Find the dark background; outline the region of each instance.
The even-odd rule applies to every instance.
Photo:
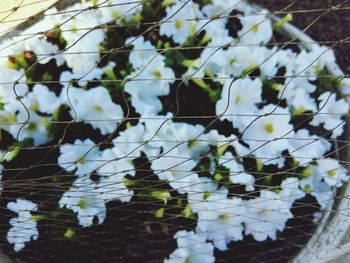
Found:
[[[306,32],[310,36],[316,41],[338,41],[350,37],[350,0],[254,0],[253,2],[267,8],[270,12],[278,11],[285,8],[290,4],[293,4],[286,11],[292,12],[294,17],[292,24],[303,30],[305,28],[321,15],[323,16],[315,22]],[[346,74],[350,74],[350,41],[343,43],[338,43],[334,49],[337,60],[341,68]],[[335,10],[331,10],[329,9],[338,5],[340,6]],[[323,15],[327,9],[330,11]]]

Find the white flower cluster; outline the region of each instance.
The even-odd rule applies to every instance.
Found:
[[[270,42],[273,34],[272,23],[267,12],[254,13],[253,9],[243,1],[214,0],[202,7],[193,1],[172,0],[165,9],[166,15],[159,28],[159,35],[173,43],[183,45],[198,33],[204,32],[203,44],[207,45],[197,58],[186,64],[187,71],[179,76],[167,63],[167,56],[148,40],[141,36],[131,36],[125,40],[125,45],[131,47],[127,62],[132,68],[125,77],[124,90],[129,96],[130,103],[140,117],[136,125],[128,123],[127,128],[111,137],[111,147],[102,149],[100,144],[90,139],[78,139],[60,146],[57,163],[61,168],[76,176],[71,186],[60,198],[58,206],[74,211],[82,228],[92,226],[96,217],[98,224],[103,223],[108,213],[106,204],[111,201],[130,202],[135,193],[129,183],[136,175],[135,159],[146,156],[155,175],[177,193],[185,196],[189,211],[194,214],[197,221],[194,231],[179,230],[175,235],[178,247],[164,262],[215,262],[214,249],[226,250],[231,242],[242,240],[249,234],[257,241],[277,238],[278,233],[285,229],[287,221],[293,217],[291,210],[295,201],[310,193],[324,210],[333,198],[332,187],[339,187],[349,179],[346,169],[335,159],[325,156],[333,147],[326,137],[305,128],[298,129],[292,121],[293,116],[299,113],[312,112],[309,125],[326,131],[333,140],[343,133],[344,122],[342,116],[349,111],[348,101],[327,90],[315,98],[317,74],[336,61],[332,51],[315,45],[312,50],[297,52],[287,49],[268,48],[265,44]],[[102,85],[89,86],[89,81],[102,79],[117,67],[113,61],[106,67],[99,67],[101,46],[106,39],[106,29],[101,26],[107,23],[125,24],[139,17],[143,5],[122,0],[94,1],[109,8],[88,8],[82,17],[76,10],[90,5],[77,4],[61,15],[46,18],[27,32],[43,31],[62,23],[60,28],[66,47],[62,53],[58,46],[39,36],[22,41],[5,52],[10,58],[0,60],[0,112],[1,128],[20,141],[31,139],[33,147],[49,143],[52,138],[51,127],[62,107],[67,107],[72,120],[87,124],[104,136],[113,135],[127,114],[113,96],[111,90]],[[170,94],[176,76],[209,89],[204,79],[209,77],[222,87],[214,108],[218,119],[227,122],[241,134],[239,142],[236,135],[224,136],[217,130],[176,120],[171,112],[160,115],[165,107],[159,98]],[[30,201],[18,199],[16,203],[10,201],[8,208],[19,215],[11,220],[8,240],[19,252],[30,239],[37,239],[39,234],[31,213],[39,208]],[[262,181],[244,165],[244,157],[253,158],[260,167],[258,173],[266,166],[273,165],[281,169],[287,164],[286,151],[297,167],[304,171],[303,177],[284,177],[280,185],[261,187]],[[39,84],[25,74],[28,67],[19,60],[25,56],[37,59],[38,63],[44,65],[54,60],[57,67],[65,66],[59,77],[61,88],[58,93],[48,84]],[[238,17],[241,26],[235,38],[226,27],[230,20],[220,17],[230,14],[234,9],[243,14]],[[228,190],[238,186],[243,187],[246,193],[256,193],[255,198],[232,197]],[[204,155],[208,160],[207,177],[200,174],[201,159]],[[350,83],[344,79],[340,86],[344,95],[349,94]],[[263,93],[278,94],[273,103],[267,101]],[[264,86],[273,81],[274,77],[282,77],[283,83],[273,83],[274,88]],[[229,175],[225,184],[221,183],[224,172]],[[261,74],[253,77],[250,73],[258,69]],[[98,180],[91,180],[91,173],[97,174]]]
[[[39,234],[37,228],[37,222],[33,218],[31,212],[33,211],[37,211],[37,205],[30,201],[22,199],[17,199],[16,202],[10,202],[7,204],[7,208],[12,211],[18,214],[18,217],[10,219],[10,223],[11,227],[7,235],[8,242],[15,245],[14,246],[15,251],[19,251],[25,247],[25,243],[30,241],[31,239],[36,240]]]

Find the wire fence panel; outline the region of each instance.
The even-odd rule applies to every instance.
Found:
[[[321,1],[317,4],[304,4],[296,0],[273,1],[217,0],[95,0],[91,1],[59,1],[54,7],[46,0],[47,10],[39,15],[16,16],[20,8],[32,8],[37,2],[23,3],[0,11],[1,42],[0,47],[0,162],[1,187],[0,248],[7,260],[17,262],[192,262],[323,262],[334,259],[348,251],[349,208],[348,131],[350,88],[348,60],[344,50],[349,51],[350,38],[346,33],[326,32],[335,28],[329,19],[335,17],[345,23],[350,8],[349,1]],[[312,32],[316,29],[325,31],[320,38]]]

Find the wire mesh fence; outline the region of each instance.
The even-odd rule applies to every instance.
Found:
[[[126,1],[122,0],[62,1],[39,16],[17,17],[13,13],[30,4],[23,0],[17,6],[0,12],[0,24],[26,22],[19,30],[10,27],[1,32],[0,57],[0,151],[1,189],[0,246],[2,251],[12,259],[21,262],[257,262],[302,262],[329,259],[330,253],[343,249],[349,224],[348,189],[348,131],[350,85],[346,55],[340,59],[344,74],[338,67],[333,50],[348,50],[350,38],[345,33],[339,38],[309,38],[309,30],[327,17],[349,13],[349,1],[332,1],[307,8],[298,1],[280,1],[269,7],[270,11],[261,7],[267,1],[219,0],[164,0]],[[297,29],[290,24],[298,21],[298,16],[308,16],[307,24]]]

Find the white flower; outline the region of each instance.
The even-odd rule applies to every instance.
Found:
[[[100,59],[99,46],[104,40],[105,34],[103,30],[98,28],[90,29],[101,25],[97,12],[93,10],[85,10],[83,16],[82,14],[76,15],[73,17],[71,12],[66,12],[70,15],[64,15],[67,22],[61,25],[62,36],[67,42],[68,49],[61,53],[68,66],[72,69],[75,78],[81,78],[89,74],[95,68]],[[94,79],[92,74],[88,80]]]
[[[280,193],[280,197],[282,202],[282,206],[284,206],[289,209],[292,208],[294,201],[302,198],[305,196],[305,192],[300,189],[299,186],[299,182],[298,178],[292,177],[291,177],[282,181],[281,186],[282,189]]]
[[[121,106],[116,104],[112,101],[111,97],[107,90],[103,87],[97,87],[89,90],[86,90],[74,88],[68,88],[68,94],[69,100],[73,107],[71,111],[72,118],[73,116],[74,118],[76,113],[76,118],[92,125],[92,128],[99,129],[102,135],[112,133],[117,126],[123,119],[123,112]],[[62,96],[65,92],[65,90],[62,90]]]
[[[66,22],[61,24],[60,27],[62,31],[62,37],[67,41],[67,45],[69,46],[75,43],[82,49],[83,44],[88,44],[90,43],[91,47],[95,47],[99,44],[104,40],[104,33],[102,29],[90,29],[101,24],[98,12],[91,10],[84,10],[84,12],[79,14],[74,8],[78,7],[79,8],[85,8],[77,5],[73,6],[65,10],[70,12],[64,12],[62,19],[68,20]],[[86,39],[88,41],[83,41]]]
[[[149,153],[149,148],[155,149],[162,147],[163,151],[167,153],[175,148],[180,157],[196,157],[209,151],[209,145],[216,145],[216,140],[221,138],[217,132],[218,131],[211,131],[207,133],[204,133],[206,128],[201,125],[192,125],[187,123],[177,122],[173,122],[171,119],[173,115],[169,114],[167,116],[157,119],[147,119],[145,122],[146,130],[144,138],[145,141],[149,141],[145,146],[147,156]]]
[[[331,145],[326,139],[320,138],[316,135],[310,135],[308,129],[301,129],[295,133],[294,138],[290,140],[290,148],[289,152],[292,157],[297,161],[299,165],[304,167],[309,165],[312,160],[316,158],[321,158],[326,152],[330,150]]]
[[[212,263],[215,261],[215,257],[213,256],[214,248],[211,243],[207,243],[204,236],[199,234],[196,234],[192,231],[188,232],[184,230],[177,232],[174,236],[177,240],[178,247],[175,251],[170,254],[169,258],[164,260],[164,263],[185,263],[189,262],[194,263]]]
[[[256,241],[264,241],[269,237],[274,240],[276,239],[276,231],[282,231],[285,227],[287,220],[293,217],[292,213],[285,206],[279,195],[271,191],[265,190],[260,191],[260,197],[246,201],[246,206],[248,210],[247,215],[244,222],[246,227],[245,231],[246,235],[251,234]]]
[[[40,116],[35,112],[29,108],[29,117],[26,110],[22,107],[19,111],[16,117],[13,121],[9,128],[9,132],[14,138],[18,138],[19,142],[27,138],[33,138],[33,145],[36,146],[43,144],[49,141],[49,134],[47,129],[49,121],[49,119],[45,117]],[[22,128],[23,124],[28,121],[28,123]]]
[[[245,173],[245,170],[243,166],[235,160],[231,152],[227,152],[222,156],[221,156],[218,163],[228,169],[229,169],[230,175],[230,179],[232,183],[237,184],[246,185],[245,190],[248,191],[252,191],[256,188],[254,188],[255,178],[251,174]]]
[[[334,197],[331,188],[323,179],[318,173],[315,166],[310,166],[309,169],[312,169],[312,173],[308,178],[301,180],[300,181],[300,186],[303,190],[305,193],[310,194],[315,197],[317,201],[320,205],[322,209],[326,209]]]
[[[160,180],[164,180],[168,181],[170,186],[177,191],[182,194],[186,193],[192,185],[197,184],[198,180],[198,175],[191,171],[198,164],[194,160],[190,159],[177,158],[177,156],[180,156],[176,150],[174,150],[167,156],[162,156],[152,161],[151,167],[154,172],[159,178]]]
[[[272,158],[267,162],[273,163],[273,159],[281,156],[282,151],[289,149],[289,139],[283,139],[283,136],[288,136],[286,137],[294,136],[293,127],[291,124],[289,124],[291,118],[290,113],[285,109],[271,104],[267,105],[257,113],[261,117],[252,123],[243,134],[242,138],[249,144],[250,148],[258,158],[263,158],[262,157],[267,159]]]
[[[7,67],[6,64],[6,60],[4,59],[0,59],[0,68],[1,66],[0,74],[0,78],[2,83],[4,83],[5,84],[0,84],[0,102],[4,103],[14,101],[16,98],[16,94],[20,97],[24,96],[28,91],[28,87],[25,82],[26,78],[24,74],[24,69],[22,69],[18,71]],[[15,82],[18,80],[19,83],[15,85]]]
[[[79,86],[86,86],[90,80],[95,79],[101,79],[102,76],[104,72],[104,69],[94,67],[86,73],[82,72],[75,72],[65,71],[61,73],[60,78],[60,83],[64,88],[61,90],[63,91],[68,87],[72,87],[72,85],[70,82],[74,80],[78,82]],[[75,59],[83,59],[81,58],[73,58]],[[82,60],[78,61],[82,63]]]
[[[172,126],[172,139],[176,141],[173,143],[167,143],[163,146],[164,150],[169,151],[171,148],[176,147],[178,152],[180,156],[187,157],[195,157],[199,156],[204,153],[209,151],[209,146],[210,142],[208,142],[208,134],[205,134],[204,132],[206,128],[201,125],[191,125],[186,123],[182,123],[174,122]]]
[[[212,54],[217,48],[217,46],[229,44],[233,43],[234,39],[230,36],[229,37],[229,32],[225,27],[225,23],[228,22],[223,19],[218,19],[210,21],[206,20],[201,20],[198,25],[197,27],[202,30],[205,30],[205,39],[211,39],[207,46],[213,46],[216,48],[207,48],[206,50],[210,51]]]
[[[37,222],[32,219],[31,211],[37,211],[37,205],[33,202],[22,199],[17,199],[16,202],[10,202],[7,204],[7,208],[16,213],[18,213],[18,217],[10,219],[10,225],[12,226],[7,234],[7,239],[10,244],[14,244],[14,250],[17,252],[21,250],[25,247],[25,243],[29,242],[31,239],[36,240],[39,234],[37,228]]]
[[[238,30],[238,34],[241,43],[250,44],[255,44],[268,43],[272,37],[272,28],[271,19],[267,17],[269,11],[265,10],[258,11],[260,15],[256,14],[246,14],[246,16],[238,17],[243,27],[239,32]],[[267,13],[263,15],[263,13]]]
[[[198,214],[198,220],[196,230],[197,233],[205,235],[207,240],[212,240],[216,248],[223,250],[227,250],[227,245],[232,241],[236,241],[244,239],[242,234],[243,230],[243,226],[242,225],[243,219],[242,215],[245,216],[247,212],[245,206],[240,198],[232,198],[230,199],[225,199],[212,203],[212,209],[205,211],[200,211]]]
[[[141,153],[143,150],[144,146],[146,143],[143,139],[143,137],[145,130],[144,126],[140,124],[131,127],[119,133],[118,137],[117,137],[112,141],[114,145],[112,149],[116,156],[116,157],[120,158],[127,157],[133,159],[140,157]]]
[[[97,161],[100,157],[100,153],[94,142],[89,139],[82,141],[78,139],[72,144],[65,144],[60,147],[60,155],[58,158],[58,164],[63,168],[69,172],[75,171],[76,176],[84,176],[90,173],[98,168],[99,164]]]
[[[163,22],[160,26],[160,35],[164,36],[171,37],[175,43],[183,44],[188,38],[196,32],[196,26],[197,22],[195,21],[196,15],[199,11],[197,4],[191,1],[183,2],[185,1],[176,0],[174,5],[166,8],[166,15]]]
[[[159,55],[153,59],[146,64],[146,68],[142,68],[141,71],[137,71],[128,77],[132,79],[126,83],[124,87],[124,90],[131,95],[131,103],[133,107],[135,107],[136,112],[144,116],[153,116],[162,110],[162,105],[158,97],[168,95],[170,91],[170,84],[174,82],[175,75],[172,69],[165,66],[164,57]]]
[[[346,96],[346,99],[349,103],[350,98],[349,95],[350,97],[350,78],[344,78],[339,81],[338,86],[339,88],[341,93]]]
[[[102,177],[109,177],[113,175],[116,175],[124,177],[125,175],[129,175],[134,176],[135,174],[135,170],[133,165],[132,164],[131,160],[135,158],[122,157],[118,157],[112,149],[107,149],[102,152],[102,153],[99,159],[101,162],[97,170],[97,173]]]
[[[56,64],[58,67],[63,65],[64,64],[64,60],[61,54],[56,54],[60,51],[59,50],[58,46],[51,43],[41,38],[37,37],[29,40],[30,41],[25,41],[25,50],[33,51],[38,57],[37,61],[41,64],[45,64],[49,62],[52,59],[56,59]]]
[[[316,113],[310,125],[317,126],[323,123],[326,130],[332,131],[332,138],[336,138],[342,134],[345,123],[342,119],[342,115],[347,114],[349,110],[349,105],[344,99],[336,100],[336,94],[332,94],[329,92],[324,92],[319,98],[320,101],[319,106],[320,112]]]
[[[156,51],[154,46],[153,46],[149,40],[145,41],[143,37],[142,36],[137,38],[133,37],[129,38],[125,41],[127,46],[131,44],[134,48],[130,51],[129,60],[129,61],[135,70],[137,70],[141,69],[147,65],[152,59],[153,57],[158,56],[159,56]]]
[[[101,13],[101,19],[103,23],[118,22],[122,20],[129,20],[131,19],[138,13],[142,10],[142,3],[138,2],[139,1],[121,0],[98,0],[97,5],[99,6],[99,10]]]
[[[32,92],[28,93],[28,99],[31,103],[30,104],[32,105],[26,105],[27,107],[31,106],[33,110],[38,111],[42,113],[51,114],[62,104],[62,101],[54,92],[50,91],[48,87],[44,85],[40,84],[35,84]]]
[[[221,152],[225,152],[225,151],[229,146],[233,147],[235,151],[237,154],[236,158],[238,158],[238,160],[242,161],[242,157],[243,157],[247,156],[250,152],[249,148],[248,148],[240,143],[237,136],[236,135],[232,135],[228,137],[226,137],[217,143],[218,150],[216,151]]]
[[[324,178],[325,182],[330,186],[334,186],[338,187],[342,186],[343,182],[347,182],[349,181],[349,177],[348,176],[347,171],[337,160],[330,158],[324,158],[317,161],[316,171],[317,171],[320,177]]]
[[[205,48],[202,52],[199,58],[195,61],[184,75],[183,78],[191,78],[198,79],[202,78],[206,75],[211,77],[215,76],[219,77],[216,80],[220,83],[224,81],[225,77],[227,77],[225,70],[225,65],[226,59],[224,50],[216,48]],[[217,44],[211,41],[208,45],[217,46]],[[227,36],[227,32],[222,32],[225,33]],[[227,41],[230,42],[230,40]]]
[[[278,97],[285,98],[289,107],[293,110],[301,110],[316,111],[317,109],[316,101],[309,95],[316,90],[316,86],[311,84],[308,80],[303,77],[291,77],[286,73],[287,76],[285,80],[284,84],[279,92]]]
[[[209,179],[199,178],[200,181],[196,184],[193,184],[188,193],[188,202],[193,212],[197,213],[205,211],[210,211],[215,204],[220,204],[221,201],[226,199],[228,194],[228,190],[226,188],[222,188],[218,189],[218,185],[214,182]]]
[[[331,65],[335,63],[335,57],[333,52],[330,48],[317,45],[312,45],[312,50],[308,52],[304,49],[297,55],[295,59],[291,60],[289,64],[286,65],[288,74],[290,76],[295,75],[299,75],[308,76],[308,80],[316,80],[318,72],[324,68],[326,64]]]
[[[254,118],[254,116],[258,111],[256,104],[262,102],[262,85],[261,81],[257,77],[254,81],[249,78],[245,78],[243,79],[239,79],[234,81],[228,80],[224,84],[221,95],[221,99],[217,102],[216,107],[216,114],[218,115],[223,114],[222,119],[226,119],[232,122],[234,127],[235,127],[242,131]]]
[[[233,9],[240,9],[242,6],[242,1],[238,0],[214,0],[209,4],[205,5],[202,9],[203,13],[208,17],[212,18],[218,16],[218,15],[222,17],[227,16],[231,13]]]
[[[107,202],[111,201],[118,200],[122,202],[129,202],[131,199],[133,195],[133,191],[128,189],[123,182],[124,176],[123,176],[119,174],[116,174],[101,178],[99,182],[98,183],[98,189],[100,193],[100,198]]]
[[[84,227],[90,227],[93,223],[93,219],[97,216],[99,224],[103,223],[106,215],[106,211],[105,200],[102,199],[102,196],[99,190],[95,184],[88,176],[84,176],[77,179],[69,190],[65,192],[59,201],[59,205],[61,208],[65,207],[70,210],[77,214],[77,216],[80,225]]]
[[[189,190],[188,193],[188,202],[190,206],[191,209],[195,212],[196,212],[207,209],[206,206],[208,204],[204,203],[204,202],[209,195],[209,193],[211,193],[217,190],[218,189],[218,185],[214,180],[213,182],[210,178],[204,177],[199,177],[198,179],[198,183],[192,185]],[[226,197],[227,195],[227,191],[225,196]]]
[[[231,45],[224,53],[224,70],[228,76],[240,76],[244,72],[250,72],[256,69],[260,69],[262,77],[270,78],[276,74],[278,70],[278,68],[281,64],[280,59],[285,56],[283,50],[277,51],[277,48],[269,49],[265,47],[255,46]]]

